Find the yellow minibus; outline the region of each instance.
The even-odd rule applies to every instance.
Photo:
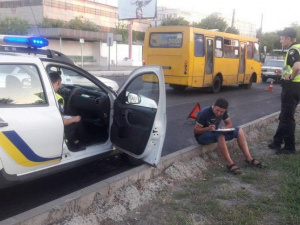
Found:
[[[253,82],[259,83],[261,79],[261,68],[258,39],[232,34],[190,27],[180,26],[161,26],[148,28],[145,35],[143,54],[143,65],[162,65],[166,83],[176,90],[183,90],[187,87],[209,87],[213,93],[219,92],[222,86],[229,85],[238,85],[250,88]]]

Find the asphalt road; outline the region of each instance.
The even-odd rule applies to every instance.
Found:
[[[163,150],[163,155],[176,151],[196,143],[193,136],[194,119],[186,119],[198,101],[201,106],[201,108],[212,105],[217,98],[222,97],[228,99],[230,104],[229,109],[229,114],[233,122],[234,126],[241,125],[280,110],[280,97],[281,87],[275,84],[273,92],[265,91],[269,84],[259,83],[261,84],[254,84],[251,89],[245,89],[235,86],[223,88],[221,92],[217,94],[212,94],[200,89],[189,88],[182,92],[175,91],[166,85],[167,101],[167,132]],[[31,182],[0,191],[0,222],[5,219],[43,204],[84,187],[100,181],[130,168],[119,159],[111,159],[110,161],[91,163],[69,171]],[[110,77],[121,85],[127,77]]]

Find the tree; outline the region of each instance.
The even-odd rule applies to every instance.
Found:
[[[274,49],[280,49],[281,47],[281,46],[278,34],[275,32],[270,32],[262,34],[261,39],[260,37],[260,42],[261,52],[263,52],[263,47],[266,46],[267,46],[267,52],[269,52],[273,50]]]
[[[79,30],[84,30],[98,32],[99,30],[99,26],[96,24],[88,20],[84,20],[84,21],[78,17],[76,17],[76,18],[69,21],[67,27],[67,28]]]
[[[117,34],[123,35],[122,36],[122,43],[124,43],[128,42],[128,32],[127,25],[119,23],[117,25],[116,23],[116,28],[114,29],[114,33]]]
[[[224,19],[216,16],[214,15],[210,15],[203,19],[202,19],[200,23],[193,23],[193,26],[196,27],[204,29],[216,29],[221,32],[224,32],[228,25]]]
[[[240,33],[238,29],[234,27],[228,27],[225,32],[228,33],[235,34],[239,35]]]
[[[28,34],[29,25],[27,21],[18,18],[12,17],[7,17],[0,21],[0,34],[6,34],[23,35]]]
[[[47,18],[44,18],[42,23],[41,26],[43,28],[61,28],[65,27],[65,22],[61,20],[55,19],[50,19],[46,17]]]
[[[296,30],[297,34],[297,41],[299,41],[300,39],[300,25],[297,23],[299,22],[295,22],[290,25]]]
[[[188,26],[190,25],[189,22],[182,17],[177,17],[179,18],[167,18],[162,20],[161,26]]]

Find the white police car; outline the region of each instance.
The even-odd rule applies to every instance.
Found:
[[[33,179],[79,165],[84,161],[104,157],[119,150],[133,157],[144,161],[151,165],[155,166],[159,161],[164,140],[166,127],[166,106],[164,77],[161,67],[157,66],[140,67],[133,71],[125,83],[115,92],[89,73],[77,66],[67,56],[55,51],[37,48],[47,46],[48,41],[44,38],[0,36],[0,188],[28,180]],[[80,115],[85,128],[82,137],[86,150],[74,151],[68,149],[64,139],[64,127],[54,90],[48,76],[50,71],[56,71],[72,77],[72,82],[65,82],[58,92],[65,100],[65,115]]]

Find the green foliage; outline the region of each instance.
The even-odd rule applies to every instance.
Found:
[[[64,28],[65,26],[65,22],[61,20],[55,19],[50,19],[46,17],[47,18],[44,18],[42,23],[41,26],[43,28]]]
[[[228,27],[225,32],[228,33],[235,34],[239,35],[240,33],[238,29],[234,27]]]
[[[96,24],[88,20],[83,20],[78,17],[76,17],[76,18],[69,21],[67,25],[67,28],[79,30],[83,30],[90,31],[98,32],[99,30],[99,26]]]
[[[263,47],[266,46],[267,46],[267,51],[268,53],[272,51],[274,49],[281,49],[281,45],[280,42],[279,37],[276,32],[269,32],[261,35],[260,42],[261,52],[263,52]]]
[[[190,25],[189,22],[182,17],[177,17],[179,18],[167,18],[162,20],[161,26],[188,26]]]
[[[203,19],[202,19],[200,23],[193,23],[193,26],[196,27],[204,29],[216,29],[221,32],[224,32],[228,25],[224,19],[219,17],[213,16],[215,15],[210,15]]]
[[[118,23],[117,25],[116,23],[116,28],[114,29],[114,33],[122,35],[122,43],[127,43],[128,41],[128,32],[127,25]],[[132,41],[135,42],[139,41],[143,41],[145,36],[145,32],[133,31],[132,34]]]
[[[259,38],[260,42],[261,52],[263,52],[263,47],[266,46],[267,46],[267,52],[269,53],[274,49],[281,49],[280,39],[277,33],[278,32],[273,32],[261,33],[261,30],[258,30],[257,33],[257,38]],[[297,40],[299,43],[300,37],[300,25],[297,24],[299,23],[293,23],[289,26],[292,26],[297,32]]]
[[[295,22],[290,25],[296,30],[297,34],[297,41],[299,44],[300,38],[300,25],[297,23],[299,22]]]
[[[27,21],[18,18],[12,17],[7,17],[0,21],[0,34],[8,34],[23,35],[28,34],[29,25]]]
[[[122,35],[122,43],[124,43],[128,42],[128,32],[127,25],[119,23],[117,24],[116,25],[116,26],[113,32],[113,33]]]
[[[66,28],[80,30],[92,31],[97,32],[100,30],[98,25],[88,20],[82,20],[81,18],[77,17],[76,18],[69,21],[70,22],[61,21],[63,20],[44,18],[44,19],[41,25],[42,28]]]
[[[145,32],[135,31],[133,31],[133,41],[135,42],[139,40],[139,41],[143,41],[145,37]]]

